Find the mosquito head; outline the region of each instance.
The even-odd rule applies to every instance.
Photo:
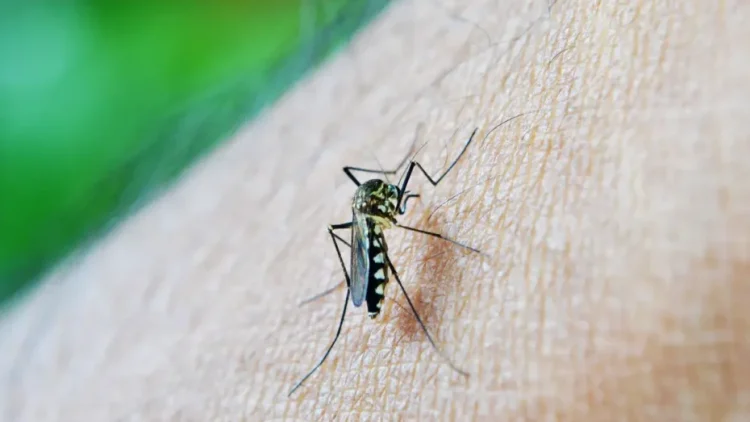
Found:
[[[385,182],[379,179],[372,179],[360,185],[355,193],[353,203],[353,210],[371,216],[384,218],[390,221],[395,221],[395,216],[397,213],[397,206],[399,194],[399,190],[397,186]]]

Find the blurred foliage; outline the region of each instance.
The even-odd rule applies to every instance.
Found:
[[[173,179],[180,171],[266,105],[383,7],[386,0],[361,2],[342,0],[215,1],[211,2],[121,2],[91,1],[36,3],[0,6],[0,227],[0,301],[10,297],[62,257],[89,241]]]

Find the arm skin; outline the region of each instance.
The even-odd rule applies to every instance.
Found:
[[[186,176],[177,186],[104,239],[90,253],[50,276],[50,280],[2,321],[3,412],[11,420],[113,420],[130,417],[152,420],[551,420],[731,421],[750,418],[750,282],[750,48],[750,4],[738,1],[559,1],[551,7],[522,1],[465,1],[456,6],[426,0],[396,3],[343,53]],[[392,258],[415,305],[447,356],[472,375],[466,380],[451,370],[427,343],[394,282],[389,285],[382,314],[371,322],[363,308],[349,308],[341,339],[323,367],[288,400],[287,391],[320,358],[333,337],[345,294],[343,289],[299,309],[297,301],[333,285],[342,278],[326,226],[347,221],[353,186],[340,169],[343,165],[392,166],[403,155],[421,122],[419,162],[436,173],[456,154],[473,127],[479,126],[477,142],[437,189],[421,179],[410,188],[423,193],[400,222],[423,229],[439,231],[488,253],[489,258],[468,254],[445,242],[396,229],[387,231]],[[521,113],[528,113],[492,131],[500,120]]]

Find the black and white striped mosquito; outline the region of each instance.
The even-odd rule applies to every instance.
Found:
[[[397,174],[410,157],[408,153],[395,170],[386,171],[344,166],[343,171],[357,186],[352,203],[352,220],[346,223],[329,225],[328,229],[342,268],[347,286],[347,292],[338,328],[332,342],[320,360],[289,392],[290,397],[324,362],[339,338],[345,318],[348,302],[351,296],[353,306],[358,307],[365,301],[370,318],[376,318],[380,312],[384,298],[384,290],[389,280],[389,270],[393,274],[413,314],[433,348],[449,365],[452,369],[464,376],[469,376],[466,372],[458,368],[438,347],[427,329],[408,295],[392,262],[388,255],[387,243],[383,233],[385,229],[396,227],[434,237],[447,241],[476,253],[480,251],[439,234],[399,224],[395,216],[405,214],[408,200],[421,195],[408,192],[407,188],[414,170],[418,169],[433,186],[437,186],[458,162],[471,143],[478,129],[475,129],[457,157],[439,177],[432,178],[418,161],[410,160],[399,187],[379,179],[372,179],[362,183],[354,176],[353,171],[387,176]],[[339,241],[351,248],[350,263],[351,277],[347,271],[341,252]],[[333,231],[346,229],[351,230],[351,242],[348,242]],[[305,301],[310,302],[335,290],[337,286]]]

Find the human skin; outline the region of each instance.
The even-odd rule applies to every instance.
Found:
[[[611,420],[698,421],[744,420],[750,417],[749,311],[750,289],[750,71],[750,5],[744,2],[626,2],[560,1],[549,7],[546,3],[473,1],[451,4],[425,0],[394,4],[338,56],[185,176],[177,185],[111,233],[84,256],[63,267],[4,318],[0,327],[3,420],[545,420],[596,421]],[[451,370],[426,340],[393,279],[381,315],[371,321],[363,308],[349,307],[341,338],[322,368],[288,399],[288,390],[319,360],[334,335],[346,291],[342,289],[300,308],[296,302],[336,284],[343,277],[325,226],[347,221],[354,186],[339,169],[345,165],[392,167],[407,151],[413,137],[425,146],[415,158],[436,174],[456,155],[475,126],[480,131],[464,157],[436,189],[416,175],[410,188],[423,194],[400,220],[403,224],[440,232],[484,251],[484,258],[442,241],[391,228],[387,233],[391,257],[414,304],[447,357],[471,374],[466,379]]]

